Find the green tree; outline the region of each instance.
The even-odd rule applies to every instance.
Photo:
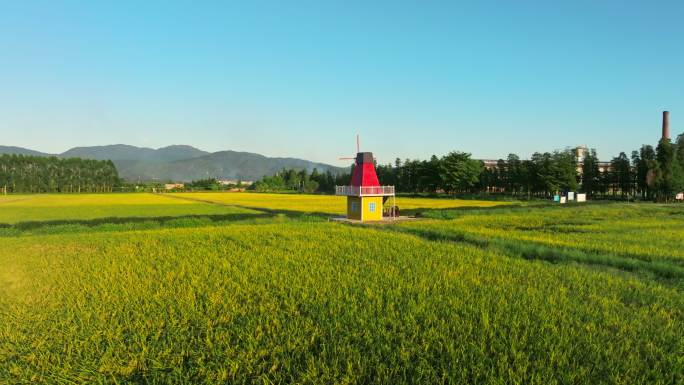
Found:
[[[676,144],[676,157],[678,165],[678,171],[679,175],[678,180],[679,189],[678,190],[679,192],[684,191],[684,134],[680,134],[677,139]]]
[[[559,189],[565,191],[573,191],[577,190],[578,184],[576,159],[574,155],[571,151],[557,151],[552,154],[552,164],[555,182]]]
[[[643,145],[639,151],[638,163],[636,165],[636,185],[641,194],[643,199],[651,199],[652,197],[658,165],[655,151],[651,145]]]
[[[506,161],[506,165],[508,172],[508,184],[507,189],[514,194],[516,194],[521,191],[524,184],[522,168],[521,162],[519,156],[512,153],[508,155]]]
[[[611,164],[614,185],[613,192],[619,190],[622,197],[631,193],[632,187],[632,181],[630,161],[629,160],[624,152],[620,152],[619,156],[612,159]]]
[[[582,164],[582,190],[590,196],[599,191],[600,175],[598,160],[595,149],[586,152]]]
[[[678,179],[680,174],[678,164],[675,157],[675,148],[668,139],[663,138],[660,141],[656,149],[656,158],[658,165],[655,181],[660,199],[668,201],[676,191],[679,186],[679,183]]]
[[[481,162],[471,159],[471,154],[462,152],[450,152],[441,159],[440,164],[440,176],[442,183],[442,188],[447,192],[451,193],[467,191],[471,191],[478,181],[482,166]]]

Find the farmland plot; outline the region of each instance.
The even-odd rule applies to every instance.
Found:
[[[350,383],[508,383],[541,384],[590,383],[627,384],[640,383],[671,384],[684,382],[684,297],[678,276],[661,276],[643,264],[632,269],[582,260],[521,257],[518,249],[606,257],[606,232],[618,243],[611,258],[677,265],[683,240],[677,237],[684,207],[651,205],[526,208],[443,209],[424,213],[434,219],[386,227],[351,226],[308,215],[326,207],[313,196],[286,196],[293,204],[282,213],[256,210],[275,203],[256,194],[243,194],[261,204],[215,204],[165,197],[128,195],[85,197],[95,206],[109,207],[108,212],[125,212],[127,202],[139,213],[158,212],[143,206],[168,205],[168,212],[179,219],[148,228],[59,227],[48,221],[71,213],[46,206],[46,234],[12,225],[15,233],[0,233],[0,383]],[[220,222],[200,220],[223,210],[249,210],[237,219],[226,215]],[[633,243],[640,220],[645,234]],[[443,208],[428,200],[417,207]],[[205,213],[186,221],[183,213]],[[87,204],[73,204],[74,210],[86,210]]]
[[[178,197],[258,209],[279,210],[293,212],[322,213],[322,214],[339,215],[344,214],[346,197],[325,195],[240,193],[179,193],[170,195]],[[490,207],[509,204],[511,202],[500,202],[471,200],[449,199],[419,198],[397,197],[396,204],[403,210],[408,210],[412,212],[418,210],[455,208],[468,207]]]
[[[139,194],[81,194],[75,195],[57,194],[8,196],[0,199],[0,223],[11,224],[22,222],[41,221],[87,220],[111,217],[123,218],[134,217],[171,217],[176,216],[249,213],[256,213],[255,211],[243,208],[225,206],[207,205],[185,200],[173,200],[158,195],[141,193]]]
[[[630,204],[611,204],[562,207],[499,209],[468,212],[450,210],[427,212],[428,217],[449,219],[401,225],[403,229],[433,239],[466,241],[475,244],[489,244],[530,256],[554,260],[565,259],[632,270],[645,270],[664,277],[673,277],[684,281],[684,207],[680,205]]]

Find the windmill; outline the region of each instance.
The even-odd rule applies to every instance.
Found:
[[[395,208],[395,191],[394,186],[381,186],[378,179],[375,169],[373,154],[370,152],[361,152],[359,136],[357,134],[357,152],[356,157],[352,158],[346,157],[338,158],[341,160],[349,160],[354,159],[355,165],[349,186],[336,186],[336,195],[347,196],[347,219],[363,221],[380,221],[385,218],[394,219],[396,211]],[[392,199],[391,211],[390,209],[385,217],[383,210],[384,204],[390,199]]]

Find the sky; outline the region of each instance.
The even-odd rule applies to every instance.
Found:
[[[670,110],[672,134],[684,133],[684,2],[632,1],[324,1],[87,1],[0,1],[0,145],[14,145],[57,154],[71,147],[122,143],[154,148],[183,143],[209,151],[232,150],[308,159],[342,166],[339,156],[352,156],[356,150],[355,135],[360,134],[362,151],[372,151],[381,164],[400,158],[422,159],[462,150],[478,158],[499,158],[513,152],[525,158],[534,152],[584,145],[597,149],[600,159],[608,160],[622,151],[629,153],[645,143],[655,144],[660,136],[662,110]]]

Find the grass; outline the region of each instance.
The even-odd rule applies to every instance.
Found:
[[[141,218],[137,221],[104,217],[59,224],[45,220],[44,226],[24,227],[16,222],[0,240],[0,383],[216,383],[403,384],[426,383],[546,384],[594,383],[619,384],[672,384],[684,382],[684,289],[648,269],[656,262],[677,266],[683,238],[675,238],[684,214],[684,206],[614,205],[536,208],[442,208],[440,199],[414,203],[418,207],[434,207],[423,214],[433,219],[383,227],[362,227],[329,222],[313,213],[336,209],[318,196],[291,195],[292,205],[246,194],[205,195],[221,205],[156,196],[105,195],[88,199],[115,212],[139,205],[167,205],[173,211],[185,206],[190,211],[261,208],[244,214],[186,214]],[[643,223],[642,247],[633,241],[639,220]],[[615,252],[609,255],[602,237],[611,233]],[[631,270],[613,262],[622,260],[637,262]],[[57,212],[69,202],[45,208]],[[575,245],[562,237],[575,235]],[[608,264],[594,261],[609,256]]]

